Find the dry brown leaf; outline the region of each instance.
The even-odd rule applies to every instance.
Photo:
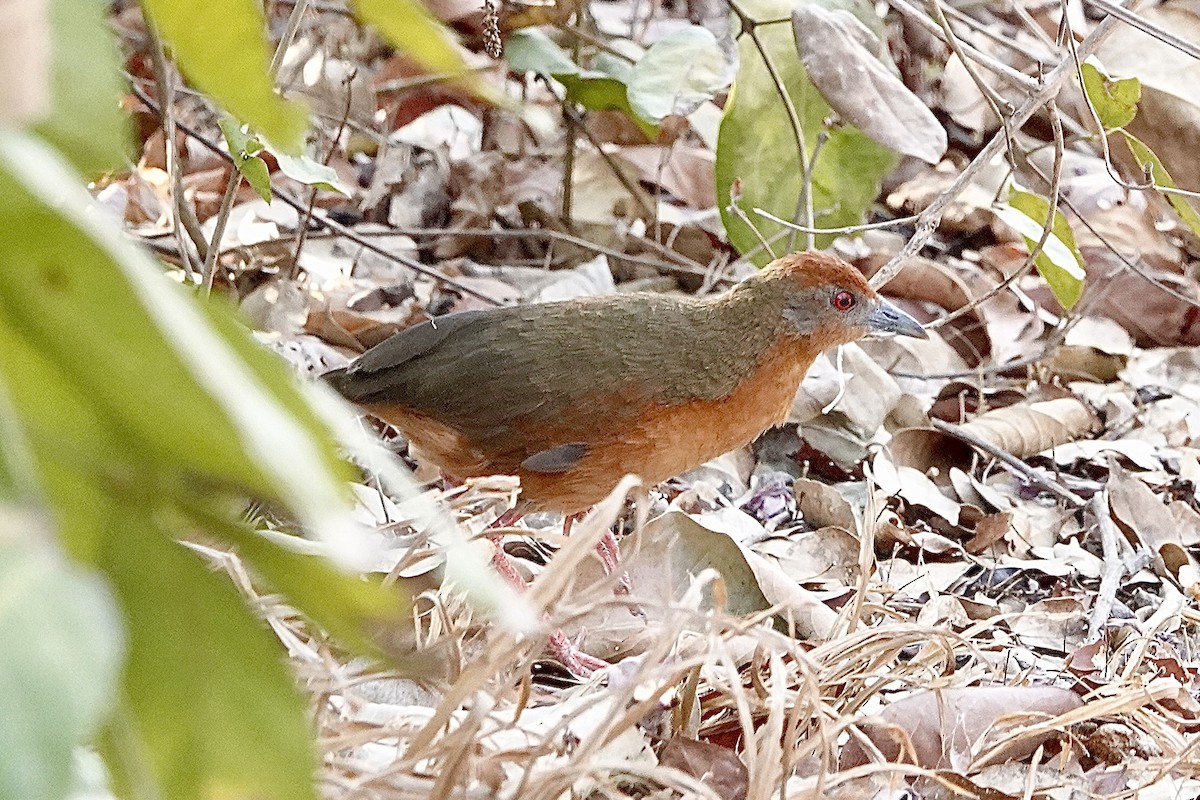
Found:
[[[1066,654],[1077,650],[1085,641],[1088,631],[1087,609],[1080,598],[1064,597],[1043,600],[1022,609],[1020,614],[1010,621],[1009,628],[1023,646],[1039,649],[1046,652]]]
[[[796,478],[793,484],[793,492],[796,498],[798,510],[806,523],[816,528],[834,526],[852,531],[858,528],[857,516],[851,503],[834,487],[824,483],[806,478]]]
[[[394,297],[388,299],[385,289],[374,289],[349,297],[331,297],[327,301],[315,300],[308,311],[303,330],[335,345],[357,352],[362,352],[404,329],[428,320],[429,316],[412,297]]]
[[[1144,547],[1157,556],[1156,563],[1158,568],[1182,583],[1186,587],[1198,578],[1197,563],[1188,550],[1185,542],[1194,542],[1200,533],[1194,528],[1181,528],[1180,521],[1194,525],[1197,520],[1195,516],[1176,515],[1143,483],[1113,462],[1108,484],[1108,505],[1114,521],[1134,547]]]
[[[1058,445],[1067,443],[1093,430],[1099,424],[1094,412],[1082,402],[1072,397],[1027,404],[1019,404],[987,413],[961,426],[961,429],[1019,458],[1025,458],[1049,450]]]
[[[987,751],[1008,737],[1013,738],[1003,749],[998,760],[1020,760],[1055,736],[1053,731],[1026,737],[1014,735],[1022,721],[1043,721],[1079,707],[1083,702],[1068,690],[1051,687],[1022,687],[988,686],[917,692],[886,707],[879,716],[879,721],[860,726],[888,761],[908,761],[926,768],[964,768],[978,755]],[[867,753],[855,739],[843,749],[840,767],[846,769],[868,763]]]
[[[809,78],[832,108],[842,117],[874,141],[895,151],[935,164],[947,150],[946,131],[925,105],[877,57],[880,45],[873,33],[847,11],[827,9],[817,4],[801,4],[791,13],[797,48]]]
[[[898,467],[908,467],[924,474],[934,470],[933,481],[942,486],[951,486],[951,473],[956,469],[968,473],[976,455],[971,447],[959,439],[928,428],[910,428],[896,432],[887,446],[892,460]]]
[[[745,765],[733,750],[708,742],[673,736],[666,744],[659,757],[659,765],[677,769],[700,780],[720,797],[730,800],[743,800],[747,793],[749,775]]]
[[[903,268],[883,287],[883,293],[893,298],[938,306],[950,312],[955,312],[969,305],[973,299],[971,290],[965,282],[948,267],[930,259],[915,257],[906,261]],[[983,312],[977,307],[938,329],[937,333],[958,353],[969,367],[974,367],[987,360],[992,352],[992,344],[986,328]],[[882,253],[857,264],[869,278],[887,261]],[[910,304],[905,307],[923,321],[930,319]]]
[[[1092,313],[1112,319],[1123,327],[1140,347],[1165,346],[1200,346],[1200,318],[1196,303],[1200,302],[1200,289],[1195,280],[1186,276],[1145,267],[1141,270],[1147,277],[1129,270],[1110,253],[1087,252],[1089,286],[1103,286],[1103,294],[1091,309]],[[1044,307],[1058,313],[1060,309],[1044,285],[1030,288],[1029,295]]]
[[[639,169],[643,182],[661,186],[692,209],[706,209],[714,207],[716,202],[715,173],[715,153],[706,148],[677,144],[670,147],[655,145],[630,146],[619,149],[620,155]]]

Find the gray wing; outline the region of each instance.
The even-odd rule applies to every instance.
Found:
[[[610,409],[612,395],[627,393],[622,347],[596,347],[592,321],[612,322],[610,313],[591,314],[589,304],[557,303],[465,312],[436,319],[402,331],[369,350],[344,370],[328,374],[329,381],[346,399],[365,404],[393,405],[447,422],[484,446],[500,443],[520,461],[530,459],[527,469],[550,472],[564,472],[585,453],[577,442],[588,439],[591,427],[613,424],[615,416],[637,413],[633,407]],[[527,431],[538,427],[576,430],[579,440],[529,441]],[[588,407],[588,397],[609,398],[604,415]]]

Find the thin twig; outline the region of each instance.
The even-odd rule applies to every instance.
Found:
[[[295,280],[298,275],[300,258],[309,230],[309,226],[318,191],[315,186],[310,188],[307,207],[303,218],[298,227],[295,246],[289,272],[289,279]],[[341,120],[327,151],[321,163],[327,166],[336,152],[351,112],[353,101],[353,82],[357,70],[352,68],[343,81],[346,93],[346,97]]]
[[[794,103],[777,67],[758,34],[757,23],[740,5],[737,0],[726,0],[734,14],[738,17],[743,33],[749,36],[764,64],[780,98],[792,131],[800,171],[801,185],[801,195],[797,198],[798,208],[804,211],[803,215],[798,215],[796,222],[807,228],[812,228],[814,223],[811,214],[811,203],[804,196],[811,184],[808,173],[809,169],[808,151],[804,128]],[[795,248],[795,231],[790,236],[787,248],[790,250]]]
[[[904,263],[921,249],[937,228],[945,210],[974,179],[981,170],[1003,151],[1006,141],[1005,132],[999,131],[956,178],[950,186],[945,189],[920,213],[914,234],[900,251],[876,273],[871,282],[873,286],[883,285],[901,269]],[[1067,56],[1046,77],[1040,89],[1027,98],[1009,119],[1013,128],[1018,129],[1061,90],[1063,84],[1075,74],[1073,57]],[[1100,22],[1079,46],[1078,53],[1085,58],[1092,53],[1115,31],[1116,18],[1110,15]],[[1128,4],[1136,0],[1123,0]]]
[[[1107,14],[1112,16],[1144,33],[1153,37],[1195,59],[1200,60],[1200,47],[1178,36],[1120,5],[1112,3],[1107,0],[1085,0],[1086,3],[1101,9]]]
[[[1037,82],[1032,78],[1014,69],[1008,65],[964,42],[961,47],[973,60],[1007,81],[1017,88],[1031,93],[1037,89]],[[905,0],[889,0],[890,5],[905,16],[915,22],[936,38],[949,45],[941,28],[918,8]]]
[[[203,267],[204,293],[205,297],[210,297],[213,289],[222,240],[237,192],[240,187],[243,177],[235,165],[230,171],[230,176],[217,213],[214,219],[214,227],[211,241]]]
[[[243,177],[235,164],[232,170],[215,219],[213,235],[204,264],[203,277],[206,297],[210,296],[215,280],[215,273],[225,229],[237,192],[241,185]],[[309,0],[295,0],[283,34],[275,49],[269,69],[269,75],[274,83],[286,51],[298,30],[300,22],[308,6]]]
[[[314,211],[313,223],[355,243],[367,250],[453,288],[458,291],[494,306],[505,305],[501,300],[479,291],[413,259],[387,250],[327,216],[323,210]],[[232,164],[232,156],[198,132],[183,124],[177,122],[177,128],[196,141],[203,147],[227,162]],[[305,204],[284,190],[271,186],[272,195],[299,213],[305,211]],[[162,111],[155,101],[135,86],[131,86],[132,91],[154,114],[161,115]]]
[[[294,39],[309,4],[309,0],[295,0],[293,7],[289,15],[283,32],[274,52],[269,68],[269,73],[273,80],[277,76],[287,50]]]
[[[197,274],[192,258],[193,253],[186,245],[184,235],[186,231],[201,261],[207,258],[208,250],[198,222],[187,207],[182,179],[182,168],[177,157],[176,122],[174,111],[174,86],[173,73],[167,62],[161,38],[153,21],[147,20],[146,27],[155,74],[155,82],[161,105],[165,112],[162,116],[164,135],[166,168],[171,184],[174,230],[184,268],[189,275]]]
[[[1089,509],[1097,522],[1097,528],[1101,538],[1103,571],[1090,617],[1088,633],[1084,643],[1091,643],[1100,638],[1101,630],[1108,621],[1124,571],[1124,564],[1119,551],[1118,538],[1120,534],[1110,514],[1108,506],[1108,489],[1097,493],[1088,504]]]
[[[967,444],[1001,461],[1019,473],[1077,508],[1082,508],[1087,504],[1081,497],[1018,458],[994,444],[983,439],[959,426],[950,424],[936,418],[931,418],[930,422],[934,428]]]
[[[917,215],[907,216],[879,222],[829,228],[813,227],[805,227],[777,216],[759,207],[755,207],[751,209],[756,215],[764,217],[776,223],[803,233],[818,235],[841,235],[852,234],[866,231],[893,228],[913,223],[918,219]]]

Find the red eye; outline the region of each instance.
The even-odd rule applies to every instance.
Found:
[[[856,299],[853,294],[848,291],[843,290],[837,292],[832,298],[831,303],[836,310],[844,312],[848,311],[854,307],[856,303]]]

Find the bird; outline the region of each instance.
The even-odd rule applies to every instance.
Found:
[[[455,481],[490,475],[517,475],[521,484],[517,504],[500,517],[507,524],[532,511],[561,512],[568,522],[605,498],[627,473],[637,474],[649,487],[747,444],[786,419],[802,379],[820,353],[872,334],[888,333],[927,338],[920,322],[877,294],[857,269],[833,255],[810,250],[783,256],[723,293],[702,297],[636,293],[466,311],[435,318],[404,330],[375,345],[346,366],[322,376],[342,396],[400,431],[417,451]],[[583,676],[607,664],[577,651],[557,630],[548,645],[569,671]],[[497,544],[492,563],[513,584],[523,589],[524,582]],[[611,531],[597,548],[608,570],[615,568],[617,547]]]
[[[519,512],[550,511],[579,515],[607,496],[625,474],[633,473],[652,486],[750,442],[766,430],[785,421],[801,381],[820,353],[871,334],[886,333],[928,338],[918,321],[876,293],[857,269],[834,256],[813,250],[783,256],[724,293],[699,298],[650,293],[624,294],[467,311],[436,318],[401,331],[373,347],[345,367],[325,373],[324,378],[342,396],[399,430],[419,452],[455,481],[489,475],[515,475],[520,479]]]

